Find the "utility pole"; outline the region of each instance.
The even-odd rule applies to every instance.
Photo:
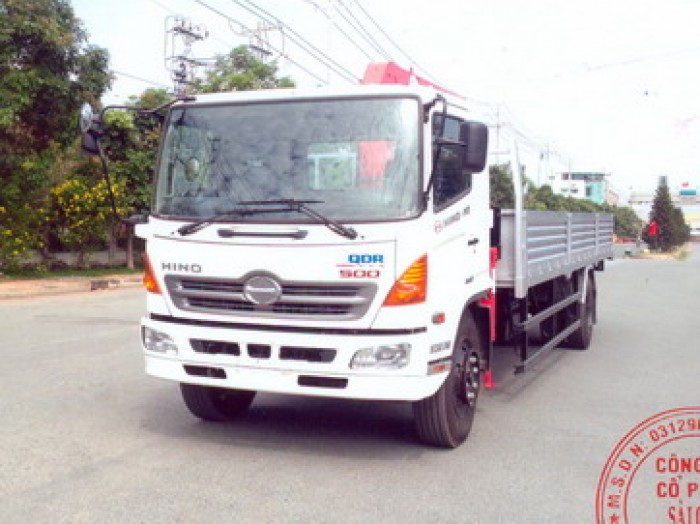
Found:
[[[208,37],[208,32],[205,26],[198,24],[193,24],[190,19],[179,16],[170,16],[165,19],[165,67],[171,73],[171,77],[174,83],[174,90],[177,97],[187,94],[188,88],[194,81],[196,69],[205,66],[206,62],[192,58],[192,45],[196,42],[201,41]]]
[[[280,56],[285,56],[284,47],[284,38],[283,25],[275,25],[267,21],[259,21],[255,29],[251,29],[237,22],[239,28],[235,29],[229,21],[229,26],[231,30],[235,35],[248,38],[249,43],[248,48],[255,58],[261,61],[267,60],[272,54],[272,48],[270,41],[269,34],[278,31],[281,33],[282,41]]]
[[[274,26],[265,21],[263,22],[258,22],[256,29],[250,30],[246,32],[249,39],[249,49],[259,61],[264,61],[269,58],[272,54],[269,38],[269,33],[276,31],[281,31],[281,27]]]
[[[545,146],[545,150],[542,154],[544,162],[544,175],[545,179],[544,184],[548,184],[551,185],[550,182],[551,169],[550,168],[550,156],[552,152],[548,141]],[[543,185],[541,181],[539,175],[538,171],[538,187]]]

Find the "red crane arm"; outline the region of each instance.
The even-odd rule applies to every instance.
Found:
[[[397,64],[393,62],[388,62],[384,63],[370,63],[367,67],[364,76],[359,83],[366,84],[387,84],[410,85],[412,77],[420,85],[431,87],[442,92],[461,98],[465,98],[460,95],[446,88],[415,74],[412,69],[408,70],[401,67]]]

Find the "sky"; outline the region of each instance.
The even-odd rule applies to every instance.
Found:
[[[116,81],[103,101],[118,104],[150,87],[173,87],[171,76],[165,66],[165,57],[174,47],[165,30],[178,15],[207,28],[208,38],[192,43],[191,57],[206,59],[251,42],[251,32],[264,26],[254,7],[262,8],[270,30],[264,32],[282,74],[291,76],[299,86],[346,85],[361,77],[368,62],[393,60],[467,97],[467,105],[476,117],[487,121],[492,127],[492,149],[500,160],[506,160],[515,140],[528,176],[538,183],[546,183],[549,175],[564,171],[605,172],[624,200],[631,191],[654,191],[660,175],[666,175],[672,188],[700,186],[700,0],[165,0],[71,0],[75,11],[88,31],[90,44],[108,48]],[[300,37],[342,67],[340,75],[299,47]]]

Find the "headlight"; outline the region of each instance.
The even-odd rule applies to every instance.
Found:
[[[410,362],[410,355],[411,345],[403,343],[394,345],[385,345],[361,349],[356,352],[351,361],[350,368],[354,369],[359,368],[370,368],[399,369],[405,367]]]
[[[145,348],[150,351],[168,354],[178,354],[178,349],[172,338],[168,335],[162,332],[157,331],[147,327],[142,327],[142,338]]]

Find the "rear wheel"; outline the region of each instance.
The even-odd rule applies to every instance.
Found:
[[[584,350],[589,348],[592,338],[595,320],[596,298],[595,281],[592,274],[587,277],[588,278],[585,297],[585,304],[581,305],[582,310],[581,315],[581,322],[580,327],[567,338],[565,345],[570,348]]]
[[[192,414],[204,420],[219,422],[230,421],[248,409],[255,396],[256,391],[239,390],[188,384],[182,383],[180,386],[183,399],[187,407]]]
[[[414,417],[418,436],[424,443],[440,447],[455,448],[465,441],[468,436],[472,426],[482,379],[483,346],[477,325],[471,313],[467,312],[463,318],[455,338],[451,368],[448,376],[435,394],[413,404]]]
[[[565,299],[574,293],[574,285],[572,279],[564,276],[560,276],[549,282],[542,285],[546,292],[538,294],[539,302],[532,312],[536,314]],[[540,336],[542,341],[546,342],[552,339],[565,328],[575,321],[577,317],[577,305],[574,304],[565,308],[546,319],[540,323]]]

